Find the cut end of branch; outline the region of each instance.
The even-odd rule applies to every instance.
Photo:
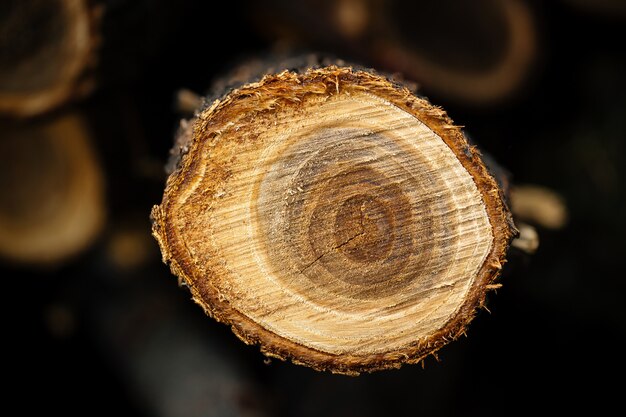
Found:
[[[0,124],[3,135],[0,139],[0,153],[5,157],[0,177],[0,256],[18,263],[44,265],[59,263],[85,249],[98,235],[104,224],[105,216],[104,185],[103,174],[93,148],[91,133],[83,117],[76,113],[66,113],[54,119],[25,124]]]
[[[347,374],[398,367],[405,363],[417,363],[463,333],[501,269],[514,228],[498,185],[461,132],[443,111],[375,73],[333,66],[300,73],[281,72],[234,90],[199,113],[185,142],[187,149],[168,181],[161,205],[153,209],[153,232],[172,271],[188,285],[196,301],[214,318],[231,326],[236,335],[248,344],[259,344],[264,354],[318,369]]]
[[[83,95],[93,88],[93,80],[90,71],[95,63],[95,50],[99,41],[97,34],[101,8],[95,7],[87,0],[26,0],[6,2],[0,10],[0,112],[18,116],[32,116],[48,111],[74,97]]]

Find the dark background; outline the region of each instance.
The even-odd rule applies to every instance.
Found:
[[[624,396],[623,369],[626,334],[624,260],[626,149],[626,15],[617,13],[599,13],[564,2],[528,2],[537,22],[540,50],[530,76],[516,92],[495,104],[479,105],[452,100],[428,90],[428,80],[422,80],[423,91],[471,134],[472,138],[513,173],[513,182],[545,185],[563,196],[569,209],[569,223],[561,230],[538,229],[542,245],[533,257],[513,252],[501,280],[503,287],[487,297],[490,314],[482,309],[471,325],[467,336],[440,350],[440,362],[431,357],[421,365],[356,377],[330,375],[263,357],[256,348],[243,345],[226,327],[206,318],[161,262],[156,243],[150,237],[149,211],[161,198],[165,177],[160,167],[165,164],[180,117],[174,110],[174,95],[181,86],[204,93],[213,79],[242,58],[269,51],[277,37],[258,20],[258,7],[242,2],[223,5],[227,11],[218,11],[210,3],[182,1],[164,16],[127,23],[130,42],[112,41],[110,48],[137,59],[108,61],[106,70],[117,74],[88,98],[72,106],[88,115],[96,135],[96,147],[107,178],[107,227],[93,246],[64,264],[44,267],[1,263],[3,283],[3,376],[9,387],[4,407],[17,406],[23,415],[43,407],[50,413],[94,415],[181,416],[289,415],[308,416],[441,415],[498,415],[515,413],[561,413],[620,409]],[[111,260],[111,240],[121,231],[129,231],[143,245],[139,264],[123,268]],[[313,30],[302,46],[324,49],[351,60],[349,49],[332,46]],[[110,32],[124,33],[123,23]],[[358,57],[364,65],[371,65],[363,55]],[[271,1],[265,11],[274,14]]]

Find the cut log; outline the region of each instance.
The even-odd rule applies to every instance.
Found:
[[[518,184],[510,190],[510,205],[515,218],[549,229],[561,229],[568,223],[568,210],[564,198],[556,192],[548,188],[542,186],[529,184],[522,185]]]
[[[180,158],[168,180],[161,205],[152,208],[153,234],[159,242],[164,260],[210,316],[231,326],[236,335],[248,344],[259,344],[264,354],[322,370],[348,374],[398,367],[404,363],[416,363],[463,333],[502,268],[511,238],[516,232],[500,188],[481,160],[480,155],[442,110],[375,72],[338,66],[327,66],[315,69],[275,73],[231,91],[200,111],[181,131],[175,151]]]
[[[166,0],[3,0],[0,5],[0,114],[16,117],[31,117],[55,110],[67,103],[83,98],[97,87],[116,86],[144,75],[146,65],[159,54],[163,54],[169,39],[175,38],[182,25],[192,11],[195,3],[191,0],[170,1]]]
[[[81,116],[74,114],[66,114],[52,120],[26,124],[4,124],[0,126],[3,133],[0,139],[0,152],[4,157],[0,172],[0,256],[16,262],[31,264],[47,264],[60,262],[86,248],[102,228],[105,210],[102,172],[92,148],[90,133]]]
[[[265,2],[257,4],[253,19],[260,31],[279,41],[287,40],[295,43],[349,55],[354,59],[368,63],[384,71],[401,73],[407,78],[419,83],[428,94],[470,106],[495,104],[514,95],[530,77],[538,56],[537,22],[532,10],[524,0],[442,0],[438,1],[394,0],[389,1],[373,0],[307,0],[300,2],[285,0],[270,0],[271,8]]]
[[[2,2],[0,9],[0,112],[20,116],[30,116],[44,112],[76,96],[82,95],[92,88],[93,80],[87,76],[95,61],[95,50],[98,40],[95,28],[97,24],[97,10],[86,0],[11,0]]]
[[[478,105],[496,103],[508,97],[519,88],[528,77],[537,56],[537,46],[535,19],[524,0],[476,0],[469,2],[459,0],[425,1],[421,2],[397,0],[386,4],[384,16],[380,23],[386,36],[377,37],[373,44],[374,54],[380,65],[393,71],[398,71],[422,84],[436,95],[451,100]]]

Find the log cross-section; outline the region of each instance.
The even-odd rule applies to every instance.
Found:
[[[96,2],[85,0],[4,0],[0,6],[0,113],[21,117],[35,116],[53,109],[74,98],[82,96],[94,88],[93,68],[96,62],[96,51],[100,41],[98,33],[102,8],[95,6]]]
[[[235,89],[199,112],[177,143],[184,153],[168,180],[162,203],[152,210],[153,232],[161,247],[163,257],[209,315],[226,324],[246,343],[259,344],[263,353],[319,369],[348,374],[397,367],[404,363],[415,363],[463,333],[501,269],[514,228],[500,188],[484,165],[476,149],[468,145],[461,130],[438,108],[376,73],[344,67],[330,66],[298,73],[285,71]]]

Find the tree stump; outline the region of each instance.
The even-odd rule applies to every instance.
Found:
[[[182,131],[177,141],[178,164],[168,179],[162,202],[152,210],[153,233],[160,245],[164,260],[210,316],[231,326],[235,334],[247,344],[258,344],[264,354],[318,369],[347,374],[397,367],[404,363],[416,363],[463,333],[499,274],[515,230],[501,189],[458,127],[440,109],[401,86],[374,72],[341,66],[326,66],[305,70],[274,73],[237,88],[206,106]]]

